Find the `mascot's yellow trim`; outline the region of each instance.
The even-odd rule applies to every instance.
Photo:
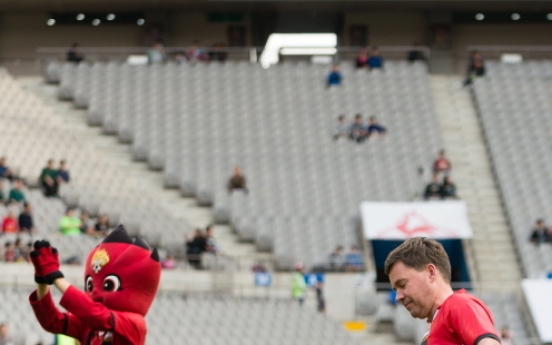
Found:
[[[108,252],[104,249],[98,249],[94,254],[91,261],[91,266],[95,273],[97,274],[102,268],[104,266],[110,261]]]

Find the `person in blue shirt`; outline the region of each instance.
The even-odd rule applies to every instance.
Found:
[[[363,259],[361,254],[358,250],[356,246],[352,245],[350,249],[350,252],[346,254],[346,258],[345,256],[346,261],[345,265],[347,271],[361,271],[363,267]]]
[[[367,137],[378,136],[382,136],[387,133],[386,132],[386,128],[377,122],[377,121],[376,117],[372,116],[371,118],[370,116],[368,123],[366,127],[366,135]]]
[[[69,183],[70,179],[70,174],[66,167],[66,162],[65,160],[61,160],[59,164],[59,167],[57,171],[57,176],[58,182],[63,183]]]
[[[369,57],[367,61],[367,65],[369,70],[378,69],[383,69],[384,67],[384,62],[377,47],[374,47],[371,51]]]
[[[331,72],[328,74],[327,79],[327,85],[328,87],[341,85],[342,80],[342,76],[339,70],[339,66],[335,63],[332,67]]]

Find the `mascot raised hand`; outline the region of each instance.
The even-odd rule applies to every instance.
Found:
[[[86,263],[84,278],[85,284],[85,292],[81,291],[66,281],[61,271],[58,252],[46,241],[36,241],[30,257],[35,268],[35,278],[38,288],[29,297],[30,303],[39,322],[46,331],[56,334],[63,334],[79,340],[82,345],[144,345],[147,331],[145,317],[157,293],[161,272],[159,258],[156,250],[150,251],[149,247],[139,238],[132,240],[123,226],[119,226],[89,253]],[[68,311],[60,312],[55,305],[50,292],[50,286],[55,286],[63,295],[59,304]]]

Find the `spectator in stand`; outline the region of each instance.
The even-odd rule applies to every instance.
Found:
[[[323,314],[325,314],[326,310],[325,305],[325,300],[323,290],[323,283],[318,281],[315,287],[317,302],[317,311]]]
[[[25,260],[25,250],[22,245],[20,237],[15,240],[14,249],[15,257],[14,261],[17,262],[24,262]]]
[[[438,176],[434,175],[431,182],[427,185],[424,194],[424,198],[425,200],[436,199],[441,199],[441,184],[439,183]]]
[[[352,245],[349,252],[346,256],[345,259],[345,266],[347,271],[361,271],[363,267],[363,261],[362,256],[359,252],[356,246]]]
[[[249,191],[246,184],[246,179],[242,172],[241,168],[237,165],[234,170],[234,172],[227,185],[228,193],[232,193],[235,190],[241,190],[245,192],[245,194],[249,194]]]
[[[303,272],[304,268],[302,263],[299,262],[295,264],[295,270],[292,276],[292,295],[298,302],[302,306],[304,302],[304,297],[307,290],[307,286]]]
[[[18,231],[18,222],[14,215],[13,211],[9,210],[7,215],[5,217],[2,222],[2,230],[3,234],[16,234]]]
[[[200,44],[198,40],[194,40],[196,41],[193,41],[191,46],[187,53],[187,58],[189,63],[194,63],[207,60],[207,56],[204,51],[200,48]]]
[[[85,58],[79,48],[79,44],[76,42],[71,45],[71,46],[66,55],[66,59],[68,62],[72,62],[79,63]]]
[[[16,257],[16,254],[14,249],[14,245],[10,242],[9,241],[5,243],[4,256],[4,260],[7,262],[14,262]]]
[[[23,343],[24,342],[14,340],[10,335],[9,332],[9,328],[7,323],[3,323],[1,324],[0,325],[0,345],[22,345]],[[39,345],[41,344],[36,344]]]
[[[165,48],[161,39],[157,39],[148,51],[147,55],[148,57],[148,63],[151,64],[160,64],[164,62],[165,62],[166,58]]]
[[[208,225],[206,228],[205,232],[206,234],[205,238],[206,242],[206,246],[205,248],[206,252],[209,252],[216,255],[219,253],[220,249],[217,243],[213,233],[214,230],[213,225]]]
[[[368,53],[366,48],[363,48],[360,50],[355,62],[355,65],[357,69],[366,69],[368,60]]]
[[[201,253],[205,252],[206,244],[206,240],[200,229],[196,229],[193,239],[186,235],[186,252],[188,261],[191,266],[197,269],[201,269]]]
[[[9,181],[13,181],[16,178],[13,173],[11,169],[7,166],[6,159],[5,157],[0,157],[0,177],[2,177],[11,180]]]
[[[109,219],[107,215],[100,215],[98,219],[98,220],[94,226],[94,230],[93,233],[94,235],[100,237],[106,237],[109,231]]]
[[[378,48],[374,46],[370,53],[370,56],[368,57],[367,64],[369,70],[379,69],[383,69],[384,67],[384,62],[382,56],[381,56]]]
[[[468,64],[467,76],[464,82],[464,86],[472,84],[474,80],[478,77],[484,77],[486,72],[484,65],[484,61],[482,55],[477,51],[472,51]]]
[[[551,234],[550,230],[546,227],[543,220],[539,218],[536,222],[535,227],[532,232],[531,237],[530,239],[533,244],[538,245],[542,244],[543,243],[549,243],[551,240]]]
[[[49,159],[46,167],[42,169],[40,176],[40,183],[44,193],[46,197],[56,197],[58,192],[58,171],[54,168],[54,164],[53,159]]]
[[[80,218],[74,216],[74,210],[71,208],[67,208],[65,215],[61,219],[59,224],[60,232],[65,236],[76,236],[81,234],[80,228],[82,224]]]
[[[366,130],[366,134],[367,138],[373,137],[374,136],[376,137],[381,136],[383,137],[386,133],[386,128],[377,122],[377,118],[373,116],[369,118],[368,123]]]
[[[228,53],[225,50],[224,52],[225,46],[223,43],[217,43],[213,45],[212,49],[208,54],[210,62],[211,61],[223,62],[226,61]]]
[[[82,211],[80,217],[81,223],[80,230],[82,234],[93,235],[94,233],[94,223],[90,218],[88,212],[84,211]]]
[[[161,263],[161,267],[164,269],[174,269],[176,268],[177,264],[173,256],[171,255],[167,255],[167,256]]]
[[[343,252],[343,247],[339,244],[329,256],[329,267],[331,271],[342,271],[345,267],[346,260],[344,255]]]
[[[59,163],[59,167],[57,171],[57,179],[58,183],[69,183],[70,181],[70,174],[66,167],[66,162],[65,160],[61,160]]]
[[[337,119],[337,123],[334,129],[333,134],[333,140],[337,140],[341,138],[345,138],[349,137],[349,133],[350,127],[346,122],[345,117],[344,115],[340,115]]]
[[[443,182],[441,186],[441,195],[442,199],[457,199],[456,188],[455,184],[452,181],[450,176],[445,176]]]
[[[349,130],[349,135],[352,140],[358,143],[360,143],[364,141],[366,137],[366,129],[363,123],[362,122],[362,118],[361,114],[357,114],[354,119],[354,121]]]
[[[416,61],[425,61],[425,56],[422,50],[419,49],[420,45],[416,41],[413,45],[413,49],[408,52],[408,54],[407,58],[408,62],[412,63]]]
[[[27,247],[24,253],[24,259],[25,261],[30,263],[31,262],[30,257],[30,253],[34,250],[34,246],[32,241],[30,241],[27,243]]]
[[[442,173],[446,176],[450,173],[452,166],[449,160],[447,159],[445,150],[444,149],[440,150],[440,151],[438,156],[434,162],[433,166],[433,170],[434,176],[437,176]]]
[[[6,203],[8,201],[5,199],[4,192],[4,191],[2,179],[0,179],[0,205],[2,205]]]
[[[327,77],[327,87],[338,86],[340,86],[342,82],[342,77],[338,64],[333,64],[330,72]]]
[[[24,203],[24,207],[22,212],[20,214],[18,219],[19,229],[20,232],[26,232],[31,235],[35,232],[34,223],[32,213],[32,208],[30,204],[28,203]]]
[[[500,333],[500,337],[501,345],[513,345],[513,342],[514,334],[507,326],[503,326]]]
[[[25,200],[26,200],[24,195],[23,192],[23,181],[19,179],[17,179],[14,186],[10,191],[8,199],[8,203],[16,203],[21,205],[24,204]]]

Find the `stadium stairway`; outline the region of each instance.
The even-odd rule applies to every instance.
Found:
[[[474,265],[477,285],[480,291],[491,292],[513,292],[519,289],[520,269],[509,228],[496,184],[492,173],[489,154],[486,147],[476,112],[468,88],[461,88],[462,82],[461,77],[453,76],[433,75],[431,81],[436,110],[447,152],[453,166],[452,177],[456,184],[460,198],[467,203],[470,222],[474,231],[471,260]]]
[[[94,144],[98,151],[109,161],[116,162],[123,172],[138,183],[145,193],[156,197],[160,204],[172,214],[184,217],[193,228],[205,228],[205,226],[214,222],[212,209],[204,207],[198,207],[195,199],[182,197],[176,189],[164,189],[162,172],[153,171],[148,168],[146,163],[131,161],[130,147],[124,144],[120,144],[115,136],[102,135],[100,127],[88,127],[86,120],[86,110],[76,109],[71,102],[60,102],[57,98],[57,86],[45,84],[42,77],[23,77],[16,80],[23,88],[39,96],[47,107],[54,109],[53,113],[63,119],[69,131],[80,133],[82,138]],[[224,253],[237,260],[241,268],[246,268],[251,266],[255,260],[261,260],[265,262],[271,262],[271,255],[267,253],[258,253],[254,245],[240,242],[228,226],[215,226],[215,236]],[[67,162],[70,170],[72,162]]]

